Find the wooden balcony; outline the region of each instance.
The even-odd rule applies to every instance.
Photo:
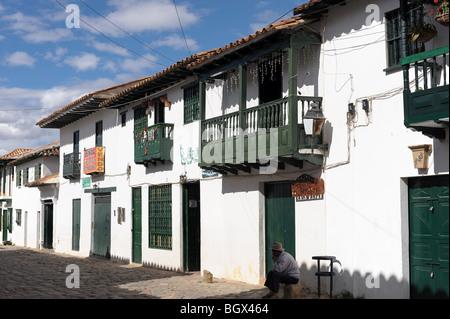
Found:
[[[149,162],[155,165],[159,162],[164,163],[166,160],[171,161],[171,152],[173,145],[173,140],[172,138],[174,125],[172,124],[159,123],[155,125],[134,131],[135,150],[134,153],[135,163],[138,164],[148,165]]]
[[[441,139],[445,139],[445,128],[448,127],[449,119],[449,99],[448,66],[448,60],[449,46],[443,47],[403,58],[401,62],[403,68],[404,80],[404,125],[409,128],[419,131],[428,136]],[[414,78],[410,84],[410,69],[412,69],[414,74]],[[411,90],[412,83],[413,89]]]
[[[304,161],[321,166],[324,159],[322,155],[312,150],[312,146],[322,144],[322,136],[317,136],[312,141],[310,136],[306,136],[303,123],[303,116],[308,110],[312,102],[316,102],[321,105],[322,97],[314,97],[298,96],[292,106],[298,108],[296,113],[291,113],[289,98],[284,98],[251,108],[202,121],[201,126],[201,149],[200,166],[205,169],[213,170],[225,174],[237,174],[239,170],[250,173],[252,167],[257,169],[269,165],[269,161],[274,158],[278,159],[277,167],[283,169],[285,163],[301,168]],[[298,114],[297,118],[291,119],[291,114]]]
[[[80,154],[78,151],[77,153],[65,154],[64,153],[63,160],[63,178],[68,179],[79,179],[80,177]]]

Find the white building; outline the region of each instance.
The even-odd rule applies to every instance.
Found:
[[[404,1],[366,1],[314,0],[294,10],[294,17],[272,25],[224,47],[192,56],[151,77],[87,95],[38,123],[43,128],[60,128],[61,140],[60,182],[55,247],[57,251],[87,256],[93,254],[170,269],[211,271],[215,276],[258,284],[263,282],[271,266],[270,245],[279,240],[299,263],[302,284],[317,287],[315,256],[335,256],[334,292],[346,291],[371,298],[448,297],[448,189],[448,27],[437,26],[438,36],[426,44],[408,45],[406,27],[402,34],[399,27],[419,11]],[[325,121],[315,136],[307,131],[309,111],[323,111]],[[431,227],[428,234],[422,226],[423,217]],[[427,144],[416,158],[411,151]],[[328,278],[322,278],[323,289],[328,288]]]
[[[58,190],[59,176],[58,172],[59,162],[59,141],[38,148],[24,151],[10,159],[3,170],[10,173],[5,175],[4,185],[9,185],[5,190],[9,195],[3,199],[8,205],[3,208],[3,242],[8,242],[14,245],[36,248],[53,248],[54,222],[57,216],[55,208],[58,198]]]

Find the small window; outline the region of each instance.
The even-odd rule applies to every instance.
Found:
[[[187,124],[197,120],[199,120],[199,84],[197,83],[193,85],[185,88],[184,91],[184,124]]]
[[[36,181],[40,179],[41,177],[42,171],[41,173],[42,169],[42,164],[36,164],[34,170],[35,168],[34,173],[34,181]]]
[[[171,250],[172,248],[172,184],[167,185],[153,186],[149,186],[149,248],[153,248]]]
[[[121,113],[120,112],[121,118],[121,126],[124,127],[126,126],[126,111]]]
[[[95,146],[98,147],[102,147],[103,145],[103,125],[102,121],[100,121],[96,123],[96,135]]]
[[[403,58],[402,53],[402,48],[401,15],[400,8],[386,13],[386,29],[387,55],[387,63],[388,69],[391,68],[399,67],[401,58]],[[408,29],[417,24],[423,11],[423,7],[419,6],[408,10],[406,20]],[[424,51],[424,45],[422,42],[416,41],[409,43],[408,40],[407,56],[419,53]]]
[[[73,153],[79,153],[79,131],[75,131],[73,135]]]
[[[19,226],[21,226],[22,210],[20,209],[16,209],[16,224]]]

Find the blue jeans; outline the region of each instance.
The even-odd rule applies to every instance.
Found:
[[[275,292],[273,293],[278,293],[280,283],[287,284],[297,284],[299,280],[300,279],[296,278],[289,276],[289,275],[278,272],[272,270],[268,273],[264,286],[268,287],[270,291]]]

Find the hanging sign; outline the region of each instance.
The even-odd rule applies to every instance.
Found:
[[[293,182],[291,187],[292,191],[292,197],[295,197],[297,202],[300,201],[319,200],[324,198],[325,189],[324,184],[324,180],[320,178],[315,178],[307,174],[303,174],[294,182]]]
[[[88,149],[84,151],[84,174],[103,173],[104,173],[104,148],[102,147],[93,147],[95,148]]]

